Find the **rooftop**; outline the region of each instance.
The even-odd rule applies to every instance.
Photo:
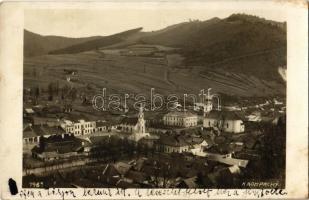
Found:
[[[188,142],[187,144],[185,137],[181,136],[171,135],[162,135],[159,140],[159,143],[165,145],[169,146],[178,147],[188,146]]]
[[[23,131],[23,138],[38,137],[36,136],[59,135],[64,134],[65,132],[61,127],[57,126],[39,125],[29,125],[25,127]]]
[[[51,136],[48,138],[41,141],[44,144],[42,144],[38,147],[39,146],[35,146],[32,150],[32,152],[39,153],[39,154],[44,153],[49,153],[47,154],[52,155],[56,156],[56,154],[62,154],[66,153],[75,152],[79,151],[82,146],[82,140],[74,137],[75,136],[71,136],[65,135],[64,137],[55,135],[57,136]]]
[[[138,121],[138,118],[136,117],[126,117],[122,119],[120,123],[120,124],[131,125],[136,125]]]
[[[122,162],[118,162],[115,164],[114,165],[115,168],[119,173],[120,174],[124,175],[125,174],[130,170],[132,166],[126,163]]]
[[[163,116],[171,117],[175,117],[173,116],[178,117],[197,117],[197,115],[192,113],[188,111],[174,111],[170,112]]]
[[[207,159],[215,161],[229,165],[234,166],[234,165],[239,166],[245,168],[246,168],[249,161],[247,160],[233,158],[224,156],[225,155],[213,154],[209,154],[208,152]]]
[[[97,127],[106,126],[112,126],[118,124],[114,122],[107,121],[103,120],[105,121],[98,120],[100,121],[96,121],[96,125]]]
[[[65,119],[71,121],[75,123],[79,123],[81,119],[82,120],[88,121],[90,120],[86,117],[82,115],[79,115],[71,114],[67,116],[66,115]]]
[[[205,118],[216,119],[235,120],[239,120],[243,119],[235,112],[231,111],[223,111],[213,110],[209,112],[205,117]]]

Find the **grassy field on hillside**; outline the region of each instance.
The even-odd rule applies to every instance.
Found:
[[[125,93],[149,93],[151,88],[155,88],[156,92],[166,95],[175,93],[176,94],[190,93],[197,94],[202,89],[213,88],[214,92],[224,93],[229,95],[250,96],[258,96],[281,95],[285,95],[285,85],[274,81],[267,81],[243,74],[230,72],[226,72],[222,70],[205,66],[184,66],[181,62],[181,56],[175,55],[166,57],[153,57],[123,56],[112,53],[104,53],[104,57],[99,51],[91,51],[83,53],[56,55],[46,55],[29,58],[25,58],[24,65],[24,88],[40,85],[40,88],[46,88],[50,82],[58,82],[60,86],[65,85],[81,89],[86,87],[91,88],[88,92],[96,93],[107,87],[108,92]],[[68,76],[64,71],[65,70],[77,70],[77,75],[73,77],[70,81],[66,81]]]

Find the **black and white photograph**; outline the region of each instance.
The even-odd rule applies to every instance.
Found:
[[[286,82],[287,48],[286,21],[268,12],[225,11],[218,14],[205,11],[181,13],[177,11],[167,12],[129,10],[125,13],[82,10],[41,10],[26,12],[24,36],[23,119],[23,187],[48,187],[147,188],[285,188],[286,112]],[[77,22],[83,26],[77,29],[72,28]]]
[[[303,186],[307,185],[308,157],[307,109],[308,67],[306,34],[302,26],[306,4],[274,1],[263,4],[260,0],[244,4],[234,1],[224,3],[188,1],[150,2],[87,2],[54,3],[17,3],[15,8],[9,4],[0,7],[0,26],[5,27],[0,33],[0,61],[0,65],[8,65],[0,71],[1,104],[0,121],[3,144],[0,148],[2,163],[1,188],[5,187],[3,199],[45,199],[166,198],[178,199],[183,198],[269,198],[302,197],[309,194]]]

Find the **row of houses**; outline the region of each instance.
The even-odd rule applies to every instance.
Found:
[[[88,174],[87,172],[87,177],[94,177],[96,181],[98,181],[108,187],[134,188],[138,187],[145,188],[155,187],[168,188],[195,188],[212,187],[224,184],[225,185],[231,185],[237,176],[244,168],[236,165],[229,165],[231,164],[217,166],[219,164],[215,161],[205,161],[204,159],[194,158],[190,156],[184,156],[177,159],[171,159],[171,157],[165,157],[161,159],[153,158],[147,158],[143,157],[127,162],[117,162],[113,164],[108,164],[104,167],[103,172],[93,175],[94,169]],[[83,187],[87,186],[81,182],[77,182],[78,187]]]
[[[170,153],[177,153],[192,152],[192,150],[199,152],[204,152],[204,149],[210,148],[213,144],[213,143],[209,138],[197,137],[193,136],[175,135],[162,135],[155,143],[156,147],[155,147],[159,152]]]
[[[203,118],[203,128],[211,128],[218,129],[225,132],[234,133],[241,133],[245,131],[245,128],[243,120],[236,112],[228,111],[224,111],[212,110],[206,114]],[[189,128],[198,126],[198,115],[187,111],[173,111],[166,114],[162,117],[162,128],[166,127],[179,128]],[[118,126],[118,130],[129,133],[135,133],[138,122],[138,117],[124,117]],[[156,123],[160,123],[157,119]]]
[[[211,111],[207,113],[204,117],[203,122],[203,127],[208,128],[212,128],[219,129],[225,132],[234,133],[240,133],[245,131],[245,127],[242,119],[236,112],[228,111],[211,110]],[[171,112],[165,115],[164,114],[163,121],[164,125],[168,126],[181,127],[187,128],[188,127],[193,127],[197,126],[198,121],[198,117],[197,115],[190,112],[184,111],[186,112]]]
[[[45,124],[46,125],[35,125],[29,124],[25,126],[23,130],[23,143],[26,144],[36,144],[40,142],[40,138],[43,137],[48,137],[58,135],[64,136],[65,132],[61,127],[57,126],[49,126]]]
[[[54,135],[60,135],[64,133],[69,134],[76,136],[89,135],[96,132],[105,132],[109,131],[116,130],[129,133],[136,133],[138,132],[145,133],[145,122],[143,121],[142,126],[139,117],[129,117],[123,118],[119,124],[112,124],[105,121],[96,121],[86,120],[82,118],[73,117],[66,119],[62,120],[57,123],[54,122],[53,125],[42,124],[30,124],[26,125],[23,131],[24,132],[23,136],[25,144],[32,143],[36,143],[39,141],[39,137],[42,136],[48,137]],[[240,133],[245,131],[245,127],[242,119],[234,112],[220,111],[212,110],[204,117],[203,124],[203,128],[211,128],[226,132],[235,133]],[[163,121],[165,126],[182,127],[186,128],[191,127],[196,127],[198,119],[197,115],[189,112],[171,112],[163,116]]]
[[[100,121],[90,121],[80,118],[73,119],[66,119],[53,121],[53,123],[43,123],[43,120],[40,124],[34,123],[28,123],[24,125],[23,132],[23,140],[24,144],[35,144],[39,143],[40,137],[44,137],[47,138],[51,136],[68,134],[69,135],[80,136],[84,135],[88,135],[99,132],[109,132],[116,129],[116,125],[112,124],[108,122],[99,120]]]

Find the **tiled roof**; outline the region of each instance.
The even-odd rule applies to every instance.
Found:
[[[203,142],[203,138],[189,136],[185,137],[186,144],[187,143],[191,145],[198,144],[199,144]]]
[[[65,119],[69,120],[75,123],[78,123],[80,119],[81,120],[89,121],[89,119],[83,115],[69,114],[71,115],[66,116]]]
[[[141,171],[142,168],[144,164],[145,160],[147,160],[147,158],[139,158],[136,162],[136,163],[134,167],[137,171]]]
[[[104,121],[97,121],[96,123],[96,127],[108,126],[110,124],[108,122]]]
[[[196,181],[197,177],[190,177],[192,178],[188,178],[183,180],[188,187],[189,188],[197,188],[197,186]]]
[[[23,138],[27,138],[39,136],[58,135],[64,134],[65,132],[61,127],[57,126],[39,125],[34,125],[30,126],[27,126],[23,131]]]
[[[35,146],[32,150],[32,152],[35,152],[39,154],[43,153],[50,154],[48,155],[54,154],[55,157],[58,154],[63,154],[72,152],[76,152],[77,148],[77,145],[67,144],[65,145],[50,146],[46,147],[39,147]]]
[[[131,168],[132,166],[126,163],[122,162],[116,162],[118,163],[114,164],[115,169],[121,174],[123,175],[127,173]]]
[[[206,118],[214,119],[218,119],[233,120],[241,120],[241,117],[237,114],[235,112],[229,111],[221,111],[213,110],[209,112],[206,116]]]
[[[164,135],[160,137],[159,142],[161,144],[169,146],[180,147],[189,145],[186,143],[188,142],[186,142],[184,137],[180,136]]]
[[[152,140],[152,141],[157,140],[161,137],[158,136],[153,134],[149,135],[147,135],[138,141],[141,142],[143,142],[141,143],[146,142]]]
[[[45,145],[37,147],[37,146],[32,149],[32,151],[40,154],[41,153],[55,153],[62,154],[66,153],[75,152],[79,150],[82,146],[82,140],[74,137],[75,136],[65,136],[63,139],[62,136],[57,135],[55,136],[51,136],[45,139],[44,140]]]
[[[102,173],[104,176],[111,177],[117,176],[121,175],[119,173],[113,165],[108,164],[104,169]]]
[[[233,166],[234,165],[240,166],[241,167],[246,168],[247,165],[249,161],[247,160],[232,158],[228,157],[224,157],[220,155],[218,156],[215,155],[211,156],[213,155],[209,155],[208,154],[207,159],[216,161],[222,163]]]
[[[186,111],[181,111],[183,112],[179,111],[172,111],[174,112],[170,112],[165,115],[165,116],[170,117],[175,117],[173,116],[178,117],[189,117],[198,116],[190,112]]]
[[[136,125],[138,121],[138,118],[136,117],[126,117],[121,120],[121,124],[130,125]]]
[[[90,142],[94,145],[98,145],[103,144],[109,139],[109,135],[104,135],[102,136],[96,136],[92,137],[90,136],[89,138]]]

